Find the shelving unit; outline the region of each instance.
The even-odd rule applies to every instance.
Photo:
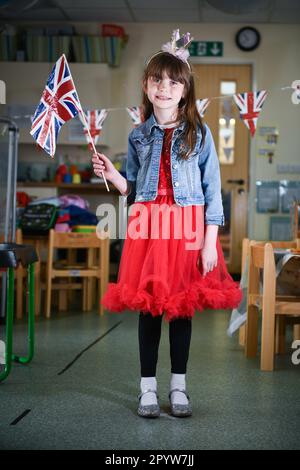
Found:
[[[58,191],[63,190],[74,190],[84,192],[91,192],[104,193],[104,194],[108,193],[104,182],[94,183],[82,183],[78,184],[72,183],[66,183],[44,182],[18,182],[17,184],[18,188],[24,190],[27,188],[54,188],[58,190]],[[112,193],[117,194],[121,193],[109,182],[107,182],[109,188]]]

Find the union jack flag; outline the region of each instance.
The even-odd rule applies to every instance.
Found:
[[[240,115],[241,119],[245,122],[245,125],[249,128],[252,138],[254,135],[256,130],[257,122],[258,117],[261,110],[264,102],[267,96],[267,91],[263,90],[262,91],[245,93],[233,95],[233,97],[240,111]]]
[[[85,122],[80,113],[79,117],[84,127],[84,132],[88,143],[91,148],[90,135],[96,145],[104,122],[108,114],[107,109],[96,109],[94,110],[90,110],[84,111],[85,118],[86,122]],[[88,125],[89,133],[86,127]]]
[[[62,55],[54,66],[46,84],[42,97],[33,117],[31,130],[30,133],[39,145],[52,157],[54,156],[56,147],[56,141],[60,130],[63,124],[77,115],[81,110],[81,105],[78,97],[76,91],[70,71],[65,55]]]
[[[127,107],[126,109],[132,120],[135,127],[141,124],[144,120],[142,112],[142,107],[140,106],[136,106],[132,107]]]
[[[196,102],[196,106],[199,113],[201,117],[204,117],[204,114],[206,110],[209,105],[211,100],[208,98],[204,98],[206,99],[197,99]]]

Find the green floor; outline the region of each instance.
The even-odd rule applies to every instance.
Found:
[[[258,358],[249,360],[245,358],[236,336],[232,338],[225,336],[230,312],[226,311],[210,311],[195,317],[193,321],[193,332],[187,381],[193,407],[193,417],[184,419],[173,418],[169,414],[167,397],[170,373],[167,324],[163,323],[163,329],[157,374],[162,415],[158,420],[147,420],[137,416],[137,395],[139,391],[139,367],[136,313],[110,314],[100,317],[94,312],[88,313],[53,314],[51,320],[39,319],[36,324],[36,352],[32,363],[26,366],[15,364],[9,376],[0,386],[0,449],[123,449],[177,450],[212,449],[253,449],[272,448],[295,449],[300,447],[300,366],[292,365],[290,352],[276,359],[276,371],[272,373],[260,372]],[[17,323],[14,329],[15,352],[24,352],[26,329],[23,323]],[[3,326],[0,326],[1,336],[3,340]]]

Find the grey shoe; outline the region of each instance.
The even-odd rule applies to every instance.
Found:
[[[142,405],[139,403],[138,411],[138,415],[142,417],[149,418],[155,418],[160,416],[160,408],[158,404],[148,405]],[[150,390],[150,389],[145,391],[138,396],[140,402],[143,395],[147,393],[152,392],[156,394],[157,399],[159,398],[157,394],[156,390]]]
[[[185,394],[188,400],[190,400],[189,396],[186,392],[185,390],[175,389],[174,389],[170,391],[169,396],[171,410],[171,414],[176,417],[187,417],[192,415],[192,408],[190,404],[191,403],[185,404],[180,404],[172,403],[171,398],[171,394],[174,392],[180,392]]]

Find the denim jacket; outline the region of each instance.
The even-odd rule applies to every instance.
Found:
[[[184,123],[174,129],[171,145],[171,169],[172,183],[175,202],[180,206],[199,205],[205,205],[205,224],[224,225],[224,215],[221,194],[221,185],[219,161],[210,129],[205,125],[206,133],[204,147],[200,148],[202,137],[199,125],[195,147],[187,160],[180,158],[178,150],[184,143],[182,136],[185,124]],[[164,132],[159,126],[153,113],[149,119],[130,132],[128,140],[128,154],[126,168],[126,175],[131,188],[127,198],[127,203],[153,200],[157,197],[160,162]]]

